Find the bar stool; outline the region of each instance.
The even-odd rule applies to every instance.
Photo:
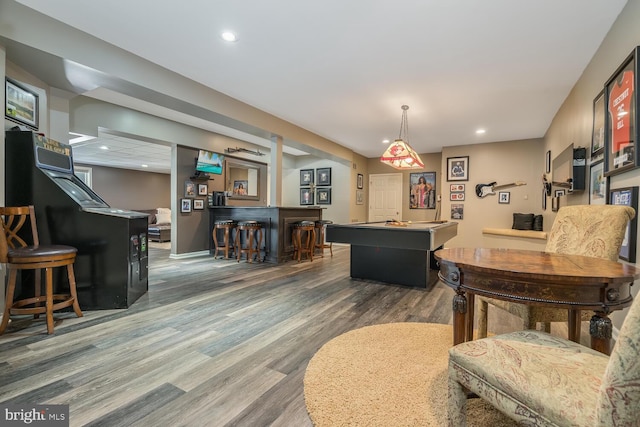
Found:
[[[84,316],[78,302],[73,265],[75,261],[77,251],[75,247],[60,245],[51,245],[43,246],[39,245],[34,206],[18,207],[0,207],[0,224],[2,228],[0,235],[0,262],[7,265],[9,275],[7,284],[5,305],[2,320],[0,324],[0,336],[4,333],[9,322],[11,314],[33,314],[36,319],[41,313],[46,315],[47,334],[52,334],[54,330],[53,312],[71,306],[78,317]],[[35,288],[34,297],[13,301],[17,279],[18,270],[35,270]],[[69,285],[69,294],[54,294],[53,283],[53,268],[66,266]],[[20,236],[24,234],[20,229],[30,219],[32,245],[30,245]],[[45,272],[45,296],[41,297],[41,278],[43,268]]]
[[[240,262],[242,254],[246,254],[246,259],[250,264],[255,254],[259,262],[261,248],[263,239],[262,224],[257,221],[248,221],[239,221],[237,224],[235,240],[235,249],[237,253],[237,262]],[[244,238],[244,246],[243,243],[243,236]]]
[[[219,250],[224,250],[224,259],[229,259],[229,253],[235,251],[234,238],[233,240],[232,233],[234,229],[236,229],[237,225],[235,221],[230,219],[228,220],[216,220],[214,223],[214,228],[212,233],[215,247],[214,258],[217,258]],[[218,230],[224,230],[224,235],[223,239],[222,244],[219,243],[218,238]]]
[[[323,258],[324,256],[324,248],[329,248],[331,256],[333,256],[332,249],[332,243],[327,244],[325,241],[325,230],[327,224],[333,224],[333,221],[329,220],[316,220],[315,223],[315,229],[318,239],[315,245],[315,249],[320,249],[320,253]]]
[[[293,259],[297,259],[300,263],[302,254],[307,254],[310,260],[313,261],[313,254],[315,247],[315,223],[312,221],[299,221],[293,224],[292,239],[294,248],[293,255]],[[303,240],[303,233],[305,237]]]

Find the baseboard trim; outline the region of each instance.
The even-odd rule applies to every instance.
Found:
[[[173,253],[169,255],[170,260],[171,259],[181,259],[198,257],[205,256],[209,256],[211,255],[209,251],[205,250],[206,251],[190,252],[188,253],[174,254]]]

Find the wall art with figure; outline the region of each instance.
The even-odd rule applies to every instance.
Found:
[[[436,209],[436,172],[423,172],[421,173],[410,173],[410,209]]]

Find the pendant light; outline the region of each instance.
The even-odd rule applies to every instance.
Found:
[[[417,169],[424,168],[424,164],[418,155],[409,144],[408,139],[408,126],[407,111],[410,107],[404,104],[401,108],[403,109],[399,137],[391,144],[383,154],[380,159],[381,162],[399,170],[408,169]]]

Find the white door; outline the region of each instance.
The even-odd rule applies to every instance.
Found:
[[[402,173],[396,174],[378,174],[370,175],[369,192],[369,214],[368,221],[372,222],[379,221],[384,221],[392,219],[402,220]]]

